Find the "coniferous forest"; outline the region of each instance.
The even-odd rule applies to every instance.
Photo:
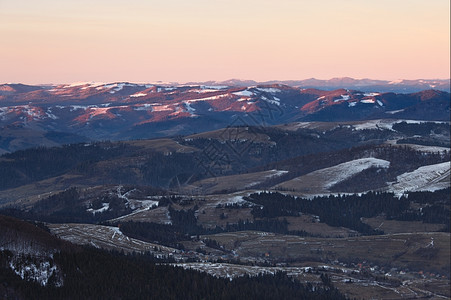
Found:
[[[60,278],[51,278],[46,286],[41,286],[37,283],[24,281],[8,267],[8,258],[13,254],[7,251],[0,251],[0,298],[5,299],[347,299],[341,293],[330,284],[324,287],[302,284],[283,273],[253,277],[242,277],[231,280],[213,277],[204,273],[156,263],[153,257],[142,255],[130,255],[108,252],[92,248],[80,248],[74,251],[65,251],[53,254],[53,263],[58,265],[64,273]],[[63,286],[54,286],[59,281],[63,282]]]

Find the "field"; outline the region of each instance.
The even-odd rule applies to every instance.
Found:
[[[362,221],[369,225],[373,228],[377,228],[383,230],[387,234],[403,233],[408,232],[414,233],[431,232],[437,231],[441,230],[444,226],[444,224],[440,224],[424,223],[420,221],[405,221],[387,220],[382,217],[376,217],[372,218],[363,218]]]
[[[71,186],[86,187],[89,185],[78,184],[79,180],[83,177],[79,175],[64,174],[65,175],[54,177],[26,185],[1,191],[0,198],[0,208],[11,205],[14,201],[14,206],[27,208],[40,200],[63,191]]]
[[[88,245],[98,248],[104,248],[104,249],[128,252],[138,252],[143,253],[147,251],[153,252],[161,254],[166,254],[179,252],[178,250],[152,243],[145,242],[125,236],[117,227],[106,226],[87,224],[47,224],[52,233],[62,239],[75,243],[75,244]]]
[[[338,289],[350,297],[365,298],[396,299],[429,297],[433,299],[445,299],[450,297],[449,286],[450,234],[441,233],[391,234],[380,236],[350,237],[344,238],[306,238],[255,231],[235,232],[204,236],[197,242],[184,242],[188,250],[182,252],[175,249],[126,237],[115,227],[86,224],[49,224],[51,231],[59,237],[78,244],[84,244],[108,249],[123,250],[127,252],[150,252],[156,256],[165,257],[171,256],[178,261],[175,265],[205,272],[218,277],[232,278],[245,275],[255,276],[261,273],[273,273],[283,271],[302,282],[321,285],[320,274],[327,274]],[[201,246],[205,238],[217,240],[223,246],[223,250],[213,250],[206,256],[189,249]],[[240,260],[240,264],[223,262],[215,263],[210,261],[217,259],[226,259],[231,256]],[[192,263],[185,262],[195,257],[198,262]]]
[[[161,139],[149,140],[135,140],[124,142],[133,146],[142,147],[143,150],[151,150],[166,153],[176,152],[183,153],[199,151],[199,149],[183,145],[181,145],[175,141],[171,139],[167,138],[168,139],[162,138]]]
[[[282,271],[302,282],[321,285],[322,282],[319,274],[326,274],[330,277],[332,282],[339,290],[350,298],[365,299],[411,299],[415,298],[446,299],[450,298],[449,285],[449,280],[440,278],[428,278],[426,281],[423,276],[407,277],[401,279],[390,276],[381,276],[377,278],[364,270],[354,270],[340,266],[338,267],[327,264],[320,264],[310,263],[309,266],[289,267],[280,266],[278,267],[264,267],[244,265],[238,265],[223,263],[179,263],[175,266],[180,266],[187,269],[192,269],[202,271],[216,277],[233,278],[246,275],[255,276],[259,274],[274,274],[275,272]]]
[[[400,272],[428,272],[449,277],[450,253],[450,234],[437,232],[433,233],[406,233],[377,236],[366,236],[342,238],[317,238],[301,237],[263,232],[244,231],[246,232],[221,233],[207,237],[215,240],[226,249],[232,250],[241,257],[252,257],[277,262],[303,262],[307,261],[328,262],[340,262],[347,265],[360,264],[370,267],[377,267],[388,271],[395,267]]]
[[[267,171],[226,176],[214,177],[194,182],[188,188],[194,188],[201,191],[206,194],[212,194],[221,192],[225,191],[246,190],[250,189],[255,186],[262,184],[267,180],[276,177],[278,177],[289,172],[282,170],[269,170]]]

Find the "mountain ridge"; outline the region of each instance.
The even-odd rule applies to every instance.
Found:
[[[364,91],[395,92],[403,92],[407,93],[414,92],[426,89],[437,89],[450,92],[450,79],[421,79],[409,80],[405,79],[393,80],[369,79],[370,78],[357,79],[349,77],[335,77],[330,79],[323,79],[311,78],[300,80],[277,80],[261,81],[233,79],[222,81],[208,81],[188,82],[185,84],[227,84],[239,86],[274,84],[283,84],[295,87],[312,88],[322,88],[327,90],[331,90],[340,88],[357,89]]]
[[[399,92],[410,93],[427,89],[435,89],[450,92],[451,79],[406,79],[390,80],[363,78],[359,79],[350,77],[335,77],[328,79],[319,79],[311,77],[306,79],[278,80],[272,80],[260,81],[245,79],[240,79],[234,78],[226,80],[190,81],[182,83],[178,82],[165,82],[159,81],[144,83],[137,83],[135,84],[169,86],[210,85],[237,86],[241,87],[246,86],[261,85],[282,84],[294,87],[313,88],[322,88],[328,90],[341,88],[358,89],[365,91],[394,92]],[[61,83],[59,84],[37,84],[5,83],[0,86],[10,85],[18,89],[24,90],[28,87],[39,87],[43,88],[62,85],[73,86],[88,84],[107,84],[99,82],[88,82]],[[0,88],[0,95],[9,90]]]
[[[428,90],[413,93],[371,92],[343,88],[330,91],[313,88],[306,89],[279,84],[243,86],[201,85],[165,86],[159,85],[120,82],[107,84],[99,83],[80,83],[47,87],[16,85],[0,85],[0,146],[1,152],[18,150],[29,146],[56,145],[76,136],[78,141],[89,140],[124,140],[185,135],[214,130],[231,126],[258,126],[275,125],[303,121],[355,121],[373,119],[400,119],[442,121],[450,121],[450,94],[444,91]]]

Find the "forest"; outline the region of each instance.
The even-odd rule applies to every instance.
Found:
[[[250,195],[246,200],[264,206],[255,208],[251,211],[255,218],[273,218],[283,216],[296,216],[303,213],[313,214],[319,216],[320,221],[332,226],[343,226],[357,231],[364,235],[383,234],[381,230],[375,230],[361,221],[362,217],[368,218],[383,215],[388,219],[404,221],[422,221],[426,223],[446,224],[443,230],[449,232],[450,217],[449,214],[449,198],[450,188],[445,189],[433,192],[419,192],[409,193],[407,197],[403,196],[398,198],[393,193],[379,192],[370,192],[360,195],[356,194],[350,195],[345,195],[317,197],[311,199],[299,198],[275,192],[255,193]],[[411,202],[427,203],[431,205],[415,210],[411,208]],[[413,195],[411,199],[409,195]]]
[[[318,216],[320,221],[331,226],[349,228],[365,235],[384,234],[380,229],[375,230],[361,221],[362,217],[369,218],[381,215],[388,219],[403,221],[421,221],[425,223],[445,224],[442,231],[450,232],[449,199],[450,188],[430,192],[410,192],[404,196],[399,197],[387,192],[369,192],[362,194],[358,194],[316,197],[312,199],[308,199],[286,195],[276,192],[265,192],[252,194],[243,199],[255,204],[251,211],[253,218],[207,229],[198,224],[196,214],[197,206],[187,209],[174,209],[173,204],[183,205],[184,201],[191,201],[175,196],[161,196],[158,207],[167,206],[172,223],[168,225],[149,222],[122,222],[114,225],[120,225],[121,231],[128,236],[152,242],[156,241],[164,245],[181,249],[180,241],[189,240],[191,235],[203,235],[248,230],[254,230],[302,236],[310,236],[305,231],[289,231],[288,222],[282,217],[295,216],[306,214]],[[106,194],[91,201],[91,206],[95,208],[101,207],[101,203],[107,202],[112,209],[96,214],[88,212],[76,188],[72,188],[51,196],[38,202],[29,210],[14,208],[3,208],[1,213],[19,218],[43,222],[60,223],[88,223],[101,224],[108,220],[132,212],[123,199],[118,198],[116,194]],[[226,205],[225,208],[233,209],[239,209],[244,207],[236,205]]]
[[[104,250],[86,246],[75,245],[57,238],[46,231],[44,225],[24,221],[7,216],[0,215],[0,248],[0,299],[7,299],[242,299],[246,297],[252,299],[346,299],[331,283],[325,275],[321,276],[322,284],[303,284],[281,272],[253,277],[244,276],[233,279],[217,278],[199,271],[188,270],[165,263],[166,259],[157,258],[149,252],[143,254],[133,253],[127,255],[122,252]],[[19,268],[31,269],[44,261],[55,271],[48,273],[45,285],[36,282],[37,278],[47,274],[28,272],[16,272]]]
[[[181,210],[176,210],[170,207],[169,210],[172,222],[172,224],[159,224],[151,222],[139,222],[129,221],[116,224],[124,234],[130,237],[150,242],[156,242],[163,245],[180,249],[185,249],[181,242],[190,240],[192,236],[206,235],[227,232],[232,232],[249,230],[253,230],[278,233],[283,234],[291,234],[303,236],[309,235],[302,231],[288,231],[288,222],[285,220],[280,220],[276,218],[272,219],[268,218],[250,221],[251,220],[239,220],[238,223],[228,224],[223,227],[217,226],[214,228],[206,228],[197,224],[197,219],[195,216],[195,209]]]
[[[40,147],[8,153],[0,156],[0,190],[5,190],[69,174],[63,181],[68,188],[76,184],[129,184],[168,188],[214,176],[238,174],[276,169],[290,171],[280,177],[268,179],[255,188],[274,185],[317,170],[360,158],[371,157],[390,161],[390,167],[376,176],[372,173],[379,170],[365,170],[359,186],[349,185],[349,180],[331,188],[348,192],[358,192],[383,186],[387,182],[394,181],[399,174],[412,171],[421,166],[450,161],[450,151],[429,153],[414,150],[406,146],[391,146],[380,143],[399,134],[395,131],[383,130],[355,130],[341,125],[329,131],[320,132],[307,129],[288,131],[270,127],[246,127],[246,137],[235,136],[226,142],[221,139],[230,138],[225,130],[216,134],[215,138],[198,137],[194,138],[174,137],[173,141],[180,145],[193,147],[198,150],[191,152],[166,152],[135,145],[125,142],[100,142],[73,144],[49,148]],[[441,124],[426,123],[417,125],[422,132],[433,131],[439,134],[445,129]],[[405,138],[411,138],[411,124],[394,124],[403,132]]]
[[[13,254],[8,251],[0,251],[0,298],[7,299],[247,299],[347,299],[342,295],[323,274],[322,278],[322,285],[303,284],[280,272],[273,275],[260,275],[256,277],[240,277],[233,280],[221,278],[216,278],[201,272],[155,263],[152,258],[145,255],[129,255],[84,247],[75,251],[61,251],[54,254],[51,262],[60,268],[60,278],[51,278],[46,286],[42,286],[32,281],[24,281],[9,268],[8,264]],[[28,257],[28,262],[32,263],[38,258]]]

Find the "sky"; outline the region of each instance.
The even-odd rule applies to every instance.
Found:
[[[450,79],[450,0],[444,0],[188,0],[107,0],[39,0],[0,0],[0,83],[17,82],[32,84],[65,83],[85,81],[108,82],[118,81],[139,82],[180,82],[237,79],[251,79],[257,81],[344,77],[396,80],[401,79]]]

